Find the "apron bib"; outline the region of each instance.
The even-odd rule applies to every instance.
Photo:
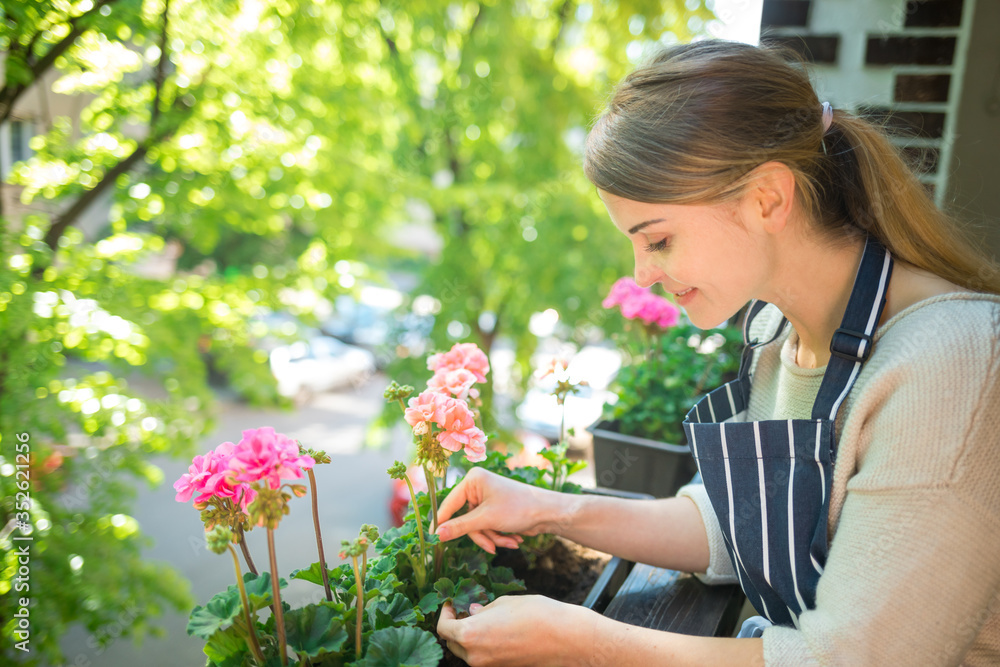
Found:
[[[744,421],[750,393],[751,379],[749,371],[754,350],[777,339],[788,322],[784,319],[768,341],[749,340],[750,324],[767,304],[758,300],[751,303],[744,324],[744,348],[738,378],[704,396],[688,413],[683,425],[743,591],[756,610],[775,625],[797,626],[800,613],[815,606],[816,588],[827,558],[829,501],[836,450],[835,422],[837,413],[870,353],[873,334],[884,307],[886,290],[892,270],[892,258],[879,242],[869,236],[843,319],[831,342],[831,357],[809,419]]]

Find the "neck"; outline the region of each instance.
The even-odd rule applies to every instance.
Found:
[[[834,332],[840,325],[849,300],[864,248],[864,239],[833,247],[817,244],[811,240],[793,239],[779,245],[775,258],[778,265],[770,296],[766,300],[776,305],[793,325],[800,338],[795,362],[801,367],[814,368],[826,365],[830,357],[829,347]]]

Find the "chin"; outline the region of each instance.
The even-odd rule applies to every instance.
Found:
[[[719,327],[727,323],[738,311],[728,314],[721,314],[717,312],[710,313],[702,312],[693,312],[684,308],[685,314],[694,326],[703,330],[707,330]]]

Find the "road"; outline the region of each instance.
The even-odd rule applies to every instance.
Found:
[[[224,441],[238,441],[242,430],[269,425],[314,449],[324,449],[332,455],[332,464],[316,467],[323,538],[328,562],[339,563],[337,552],[341,540],[355,537],[361,523],[374,523],[384,530],[390,523],[388,504],[392,484],[385,471],[395,459],[406,459],[408,435],[400,429],[383,450],[363,447],[367,426],[383,407],[382,392],[389,381],[379,374],[363,385],[317,396],[310,404],[293,412],[259,409],[228,401],[222,403],[215,430],[203,438],[199,451],[208,451]],[[140,489],[133,515],[153,544],[147,549],[148,560],[166,563],[188,578],[199,605],[235,582],[231,557],[208,552],[204,547],[203,527],[192,504],[176,503],[171,485],[187,468],[189,461],[154,460],[164,471],[164,482],[158,489]],[[62,642],[68,665],[76,667],[182,667],[204,665],[203,640],[186,635],[187,612],[166,615],[156,623],[166,631],[165,639],[147,638],[139,648],[128,640],[118,640],[104,650],[90,646],[93,642],[79,627],[70,632]],[[291,511],[276,532],[278,569],[283,575],[317,560],[309,497],[292,500]],[[315,599],[318,587],[293,580],[282,596],[294,607]],[[266,535],[259,529],[248,535],[248,543],[259,569],[267,569]]]

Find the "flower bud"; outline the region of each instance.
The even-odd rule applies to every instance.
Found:
[[[401,480],[405,479],[406,473],[406,465],[397,459],[391,467],[387,469],[387,472],[391,478]]]
[[[429,426],[427,422],[422,421],[416,423],[413,428],[413,433],[417,436],[421,436],[426,435],[429,431]]]
[[[232,541],[233,537],[232,531],[227,526],[218,525],[206,533],[206,544],[208,549],[216,554],[220,554],[224,552]]]
[[[390,401],[406,400],[414,391],[414,387],[407,385],[400,385],[393,381],[386,389],[383,395],[386,400],[392,402]]]

